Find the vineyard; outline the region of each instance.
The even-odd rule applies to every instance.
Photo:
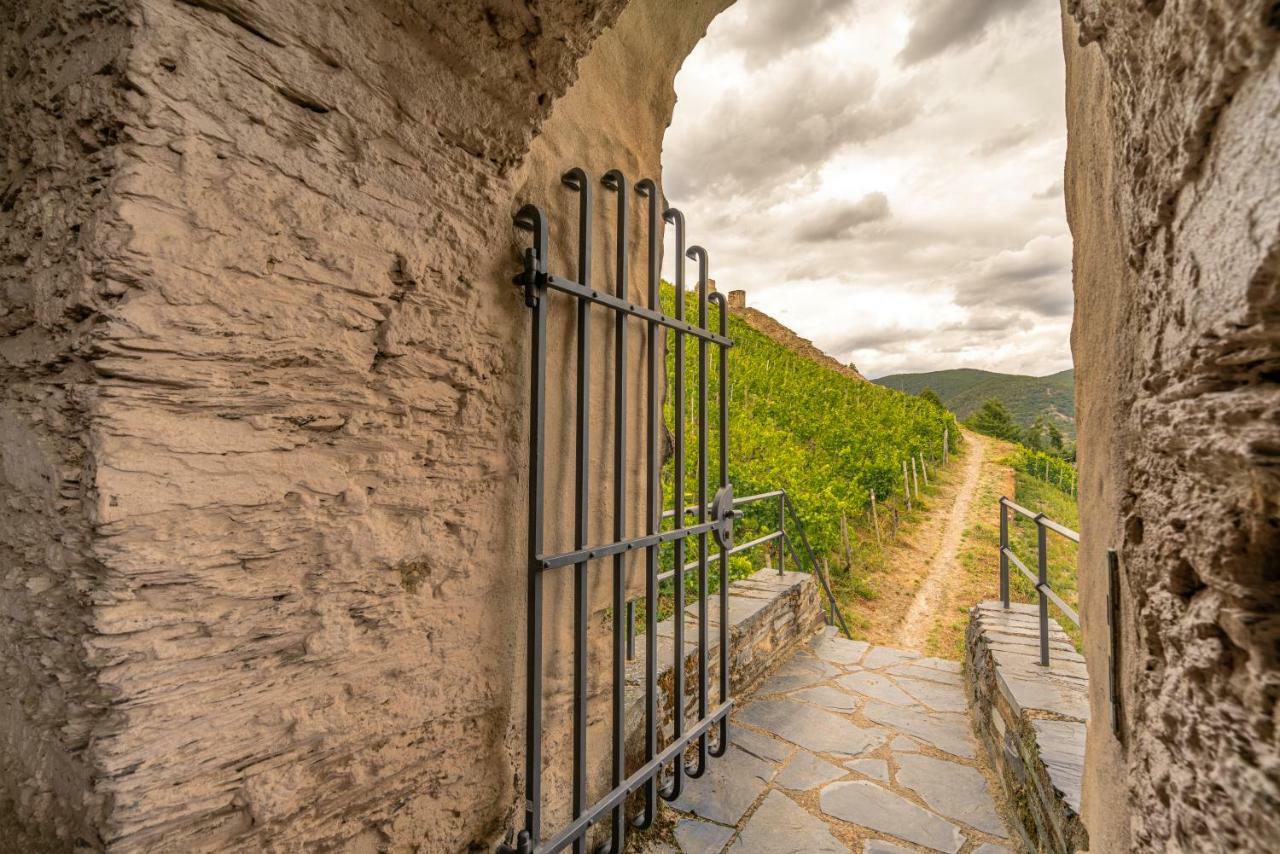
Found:
[[[867,526],[871,490],[890,507],[880,507],[887,519],[902,499],[904,462],[914,456],[936,466],[942,456],[944,434],[956,450],[960,432],[953,414],[918,398],[847,376],[792,352],[730,315],[728,335],[736,342],[730,354],[730,477],[738,496],[784,488],[803,521],[815,553],[834,562],[842,552],[842,516],[850,526]],[[688,340],[685,357],[686,386],[685,483],[686,505],[697,506],[697,449],[696,443],[698,344]],[[740,542],[777,527],[777,502],[751,506],[736,537]],[[713,492],[718,463],[718,373],[713,352],[709,358],[711,436],[708,469]],[[675,348],[667,345],[668,392],[665,423],[674,432]],[[763,564],[764,552],[759,549],[734,557],[733,576],[739,578]],[[669,508],[673,491],[673,467],[669,461],[665,474],[664,493]],[[664,310],[674,311],[674,289],[665,287]],[[697,300],[689,295],[685,316],[697,320]],[[712,306],[710,327],[719,328]]]
[[[1064,492],[1074,495],[1076,491],[1076,471],[1074,465],[1058,456],[1033,450],[1019,444],[1016,452],[1009,458],[1009,464],[1017,471],[1039,479]]]

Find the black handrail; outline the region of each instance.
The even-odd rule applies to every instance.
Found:
[[[1002,604],[1007,611],[1010,607],[1010,580],[1009,565],[1010,561],[1033,583],[1038,595],[1038,611],[1040,664],[1047,667],[1050,663],[1048,623],[1048,605],[1051,600],[1078,628],[1081,624],[1078,614],[1052,590],[1048,582],[1047,571],[1047,531],[1053,531],[1068,540],[1079,544],[1079,534],[1050,519],[1043,513],[1036,513],[1002,496],[999,501],[1000,511],[1000,586]],[[1037,525],[1037,572],[1033,573],[1013,552],[1009,545],[1008,509],[1031,520]]]
[[[777,540],[781,540],[781,547],[790,551],[795,565],[803,571],[805,562],[797,551],[786,528],[786,519],[788,512],[800,536],[800,542],[808,558],[809,572],[817,578],[826,597],[829,608],[823,613],[827,625],[838,625],[845,637],[852,637],[826,577],[821,570],[809,543],[803,524],[793,504],[787,500],[787,494],[784,488],[763,493],[735,498],[733,502],[734,508],[763,500],[777,498],[780,503],[779,527],[747,542],[735,545],[726,552],[730,556]],[[626,646],[628,659],[634,658],[635,614],[635,599],[627,601],[626,616]],[[656,574],[656,581],[660,583],[671,579],[677,575],[676,568]],[[700,561],[691,561],[682,568],[686,571],[697,569]],[[708,554],[708,560],[716,560],[721,556],[719,551]],[[684,515],[696,514],[697,508],[684,508]],[[673,518],[676,511],[670,510],[661,515],[665,518]],[[597,552],[603,555],[608,549],[600,547]],[[779,560],[779,573],[784,572],[781,560]],[[737,511],[736,516],[741,517],[741,511]]]
[[[817,576],[826,595],[830,609],[828,620],[829,625],[836,621],[845,636],[851,639],[851,634],[836,601],[825,574],[821,572],[808,540],[806,532],[798,513],[791,502],[787,501],[785,490],[783,490],[781,500],[785,510],[789,511],[796,528],[800,532],[801,542],[809,559],[811,574]],[[789,542],[790,538],[786,535],[784,530],[784,540]],[[801,565],[800,561],[796,558],[797,566]],[[795,558],[794,548],[792,548],[793,558]]]

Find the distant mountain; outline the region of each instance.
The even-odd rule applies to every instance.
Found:
[[[956,369],[932,372],[889,375],[873,381],[879,384],[915,395],[925,388],[930,388],[937,393],[947,407],[965,420],[988,399],[995,398],[1002,402],[1020,426],[1029,426],[1040,416],[1048,423],[1054,423],[1070,440],[1075,438],[1074,401],[1074,371],[1070,369],[1043,377],[1007,374],[971,369]]]

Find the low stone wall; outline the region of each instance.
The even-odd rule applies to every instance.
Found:
[[[751,577],[731,583],[729,599],[730,683],[733,696],[741,694],[800,644],[810,639],[825,624],[816,583],[810,574],[762,569]],[[628,769],[642,765],[644,753],[645,638],[636,636],[636,658],[628,665]],[[658,623],[658,674],[660,726],[664,742],[671,737],[673,716],[674,617]],[[686,607],[684,656],[687,719],[692,720],[697,709],[697,603]],[[708,660],[710,690],[708,707],[718,705],[719,646],[718,641],[720,610],[717,596],[708,601],[708,630],[710,641]]]
[[[1015,830],[1028,850],[1066,854],[1088,848],[1088,837],[1079,814],[1088,706],[1088,682],[1083,659],[1055,620],[1050,620],[1050,667],[1039,665],[1037,607],[1015,603],[1006,611],[1000,602],[983,602],[971,610],[966,639],[965,681],[976,730],[1009,800]]]

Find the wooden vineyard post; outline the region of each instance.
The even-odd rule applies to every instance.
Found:
[[[922,452],[920,454],[920,464],[921,470],[926,487],[929,486],[928,474],[925,459]]]
[[[892,522],[893,524],[892,537],[895,543],[897,540],[900,520],[897,507],[892,507]]]
[[[882,545],[876,506],[876,497],[874,489],[870,490],[871,511],[872,519],[878,545]]]
[[[841,509],[841,533],[843,546],[846,562],[846,571],[852,573],[852,561],[851,548],[846,515],[845,511]]]
[[[907,510],[911,511],[911,490],[906,461],[903,460],[904,493],[906,497]],[[896,523],[895,525],[895,541],[896,539]]]
[[[913,455],[911,458],[911,467],[912,479],[914,486],[915,498],[919,500],[919,480],[917,471],[916,460]]]
[[[948,462],[949,446],[949,428],[944,427],[943,447],[942,456],[942,464],[945,468]]]

